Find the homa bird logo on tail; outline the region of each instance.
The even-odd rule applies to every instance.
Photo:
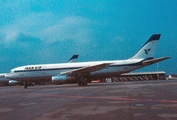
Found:
[[[146,55],[147,54],[148,56],[148,52],[152,49],[150,48],[148,49],[144,49]]]

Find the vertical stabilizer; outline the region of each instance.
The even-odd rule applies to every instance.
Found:
[[[138,54],[136,54],[131,58],[129,59],[139,59],[148,58],[146,59],[150,58],[154,58],[155,53],[158,45],[158,43],[160,39],[161,34],[153,34],[148,40],[137,53]]]

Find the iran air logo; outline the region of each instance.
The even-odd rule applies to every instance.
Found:
[[[149,53],[148,52],[152,49],[150,48],[148,49],[144,49],[145,53],[145,54],[149,55]]]

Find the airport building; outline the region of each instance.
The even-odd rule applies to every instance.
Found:
[[[104,81],[106,82],[118,82],[133,81],[140,81],[155,80],[166,80],[166,73],[163,71],[159,71],[157,72],[144,72],[130,73],[126,73],[116,77],[108,78]]]

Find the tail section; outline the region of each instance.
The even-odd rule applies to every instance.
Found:
[[[148,40],[137,53],[138,54],[136,54],[131,58],[129,59],[139,59],[144,58],[149,59],[150,58],[154,58],[155,53],[158,45],[158,43],[160,39],[161,34],[153,34]]]

